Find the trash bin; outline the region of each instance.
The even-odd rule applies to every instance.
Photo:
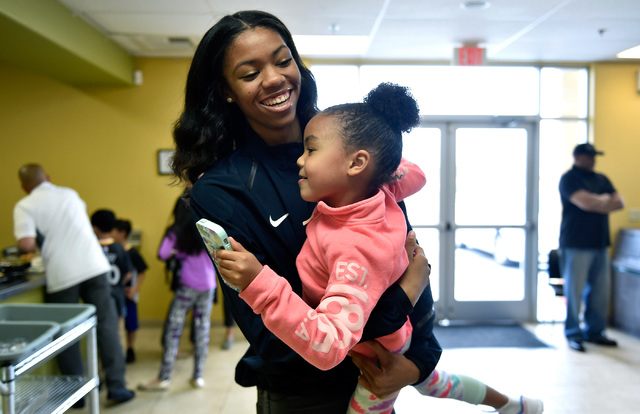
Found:
[[[617,239],[612,264],[613,269],[612,278],[612,295],[611,324],[619,329],[640,338],[640,229],[620,229]]]

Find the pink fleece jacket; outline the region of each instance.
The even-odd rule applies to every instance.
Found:
[[[404,214],[396,203],[421,189],[427,181],[419,166],[403,160],[396,174],[397,180],[379,190],[375,196],[345,207],[333,208],[320,201],[306,227],[307,238],[296,261],[303,288],[303,298],[293,292],[288,282],[267,266],[240,295],[264,321],[267,328],[310,363],[323,370],[328,370],[339,364],[351,349],[371,355],[371,349],[365,345],[357,345],[370,314],[383,292],[402,275],[409,262],[404,248],[407,230]],[[409,319],[398,331],[377,340],[390,351],[398,351],[410,337],[412,330]]]

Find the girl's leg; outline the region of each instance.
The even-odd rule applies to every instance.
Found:
[[[543,404],[541,400],[526,397],[510,398],[494,389],[475,379],[464,375],[454,374],[450,374],[444,371],[434,370],[426,380],[420,384],[413,386],[423,395],[440,398],[450,398],[476,405],[480,404],[491,406],[500,414],[539,414],[543,412]]]
[[[167,316],[165,323],[164,337],[162,342],[164,348],[162,362],[159,374],[158,379],[162,381],[170,379],[178,350],[180,338],[184,325],[187,313],[192,306],[195,300],[194,290],[184,286],[180,286],[176,291]]]
[[[426,380],[414,387],[423,395],[439,398],[450,398],[466,402],[472,404],[484,404],[488,388],[485,384],[473,378],[462,375],[452,374],[439,370],[434,370]],[[499,396],[492,393],[491,392],[489,397],[499,399]],[[502,407],[508,400],[506,396],[503,403],[497,407]]]
[[[192,378],[196,380],[202,377],[203,372],[209,346],[210,320],[210,316],[212,309],[213,290],[203,291],[198,292],[194,305],[193,313],[194,327],[194,369]]]
[[[230,309],[231,305],[227,295],[223,295],[224,324],[226,329],[225,339],[222,346],[222,349],[229,349],[233,346],[234,342],[234,328],[235,322],[231,313]]]
[[[348,414],[360,414],[364,413],[371,414],[389,414],[393,413],[393,406],[399,394],[399,391],[382,399],[379,398],[358,384],[349,404]],[[411,342],[411,337],[399,349],[393,352],[403,354],[409,349]]]
[[[378,398],[363,387],[358,384],[350,402],[347,414],[360,414],[364,413],[371,414],[389,414],[393,412],[393,406],[399,394],[400,393],[396,393],[383,399]]]

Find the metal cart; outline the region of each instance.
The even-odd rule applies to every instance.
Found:
[[[0,320],[2,320],[4,310],[9,310],[8,321],[30,320],[51,321],[59,323],[61,329],[51,342],[47,341],[41,346],[26,355],[22,355],[14,360],[5,360],[0,369],[0,392],[2,396],[2,414],[39,413],[46,414],[63,413],[84,396],[88,396],[90,413],[95,414],[99,413],[98,396],[99,379],[98,375],[95,307],[91,305],[73,305],[40,304],[36,305],[7,305],[7,309],[0,305]],[[65,376],[47,376],[25,375],[34,368],[51,359],[74,343],[79,341],[86,336],[86,376],[73,377]]]

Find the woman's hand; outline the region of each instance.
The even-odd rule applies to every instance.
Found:
[[[223,279],[231,286],[244,290],[262,270],[263,266],[252,253],[248,252],[240,243],[229,237],[233,251],[225,250],[221,248],[216,251],[216,260],[218,265],[218,269]]]
[[[431,270],[423,249],[417,243],[415,231],[411,230],[408,234],[406,239],[405,246],[409,261],[409,264],[399,282],[400,287],[404,290],[407,296],[411,301],[414,306],[429,283],[429,278]]]
[[[351,351],[349,354],[352,358],[353,363],[360,369],[361,373],[358,383],[371,392],[379,398],[383,398],[398,392],[404,387],[416,383],[420,377],[420,372],[417,366],[410,360],[400,354],[393,353],[387,350],[376,341],[364,342],[373,349],[378,359],[378,364],[374,363],[371,359],[361,354]]]

